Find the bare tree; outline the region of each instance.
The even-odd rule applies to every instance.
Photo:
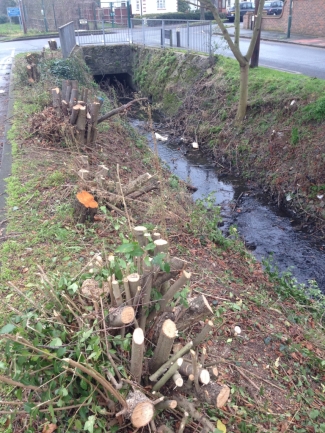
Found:
[[[221,31],[223,36],[237,61],[238,61],[240,69],[240,94],[236,117],[236,121],[242,121],[244,118],[246,113],[248,96],[248,85],[249,63],[252,56],[258,35],[260,31],[263,9],[265,0],[260,0],[259,6],[255,20],[255,24],[250,44],[246,54],[242,53],[239,47],[239,33],[240,29],[239,8],[239,0],[236,0],[235,31],[235,40],[233,41],[219,15],[218,8],[214,5],[213,0],[200,0],[201,5],[211,11]]]

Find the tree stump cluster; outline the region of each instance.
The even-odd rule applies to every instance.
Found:
[[[86,280],[81,291],[93,303],[98,303],[98,296],[108,296],[108,313],[105,319],[107,335],[119,335],[132,334],[132,345],[128,367],[133,390],[127,395],[124,405],[116,416],[123,416],[130,421],[134,428],[139,428],[149,424],[153,428],[155,415],[162,410],[166,410],[180,406],[184,412],[183,425],[184,429],[190,416],[203,425],[202,431],[208,432],[212,425],[208,419],[202,416],[193,403],[188,403],[184,396],[195,396],[198,400],[220,408],[227,402],[230,392],[229,386],[218,384],[214,379],[218,368],[204,368],[206,349],[200,347],[209,336],[214,327],[210,319],[214,314],[204,295],[190,296],[189,288],[191,273],[186,270],[188,263],[177,257],[170,257],[168,250],[168,242],[160,237],[159,233],[149,233],[144,226],[133,227],[134,238],[143,249],[153,253],[133,259],[138,272],[126,275],[119,282],[113,273],[107,279],[107,285],[100,295],[95,280]],[[113,375],[112,383],[118,393],[121,386],[118,375]],[[176,294],[183,290],[188,293],[188,297],[182,297],[183,302],[179,302]],[[115,256],[109,256],[109,262],[114,264]],[[201,328],[194,337],[190,337],[197,328]],[[167,431],[164,426],[159,426],[160,431]],[[153,356],[145,355],[151,351]]]

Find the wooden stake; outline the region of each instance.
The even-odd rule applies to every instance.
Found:
[[[220,385],[214,382],[210,382],[209,384],[202,388],[201,392],[200,393],[201,398],[203,398],[205,402],[214,406],[214,407],[221,408],[225,405],[228,400],[230,393],[230,388],[226,385]]]
[[[79,113],[77,118],[76,127],[79,132],[79,140],[78,140],[80,144],[84,144],[85,143],[85,139],[86,119],[86,107],[83,106],[79,104],[72,108],[74,109],[75,107],[79,106]]]
[[[205,385],[209,383],[210,381],[210,375],[208,371],[208,370],[201,368],[198,367],[198,379],[201,383]],[[193,366],[189,361],[185,360],[181,368],[180,369],[180,373],[186,376],[190,376],[190,375],[194,374],[193,367]]]
[[[77,104],[78,105],[73,106],[71,111],[70,122],[71,125],[75,125],[77,121],[78,116],[80,108],[84,108],[83,107]]]
[[[182,387],[184,382],[182,377],[177,371],[172,377],[172,378],[174,382],[177,387]]]

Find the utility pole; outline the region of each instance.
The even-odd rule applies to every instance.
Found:
[[[290,0],[289,14],[288,21],[287,38],[290,38],[291,27],[292,23],[292,14],[293,4],[293,0]]]
[[[256,42],[251,59],[250,68],[258,67],[259,59],[260,45],[261,27],[258,32],[258,34]],[[254,26],[255,28],[256,22],[257,14],[259,6],[259,0],[255,0],[254,22]]]

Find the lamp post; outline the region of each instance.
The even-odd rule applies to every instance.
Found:
[[[292,14],[293,4],[293,0],[290,0],[289,14],[288,21],[287,38],[290,38],[291,27],[292,23]]]

